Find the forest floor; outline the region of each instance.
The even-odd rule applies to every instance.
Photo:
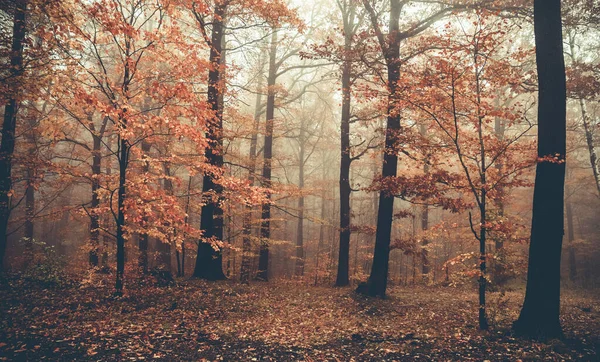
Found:
[[[510,333],[510,324],[517,316],[523,292],[489,293],[489,312],[493,327],[486,333],[477,330],[477,297],[474,290],[437,287],[392,287],[386,300],[368,298],[355,294],[351,288],[312,287],[298,282],[253,283],[250,287],[228,282],[179,281],[174,287],[160,288],[144,283],[129,282],[129,288],[123,297],[112,298],[112,278],[92,277],[97,280],[48,288],[16,278],[9,279],[10,286],[0,291],[0,360],[71,360],[116,361],[134,360],[319,361],[479,361],[600,360],[600,299],[598,294],[568,291],[563,292],[562,319],[566,338],[561,341],[534,342],[513,337]]]

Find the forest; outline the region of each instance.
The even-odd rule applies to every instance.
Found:
[[[600,35],[600,0],[0,0],[0,111],[2,118],[0,148],[0,361],[111,361],[134,360],[187,361],[590,361],[600,360]]]

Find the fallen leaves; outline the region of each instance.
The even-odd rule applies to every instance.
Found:
[[[306,286],[299,284],[272,283],[243,286],[232,282],[210,283],[199,281],[184,281],[171,288],[153,288],[146,284],[132,285],[126,296],[116,299],[110,298],[110,287],[80,288],[75,286],[43,290],[31,285],[0,291],[0,306],[2,313],[0,328],[0,359],[40,360],[44,358],[78,360],[296,360],[423,360],[535,360],[540,359],[577,360],[597,358],[600,326],[600,314],[595,297],[569,294],[564,298],[563,324],[569,340],[535,343],[511,337],[506,324],[499,324],[496,330],[481,332],[476,329],[476,294],[454,288],[392,288],[388,300],[372,299],[356,295],[351,289]],[[504,312],[511,316],[519,307],[514,301],[523,300],[520,293],[513,292]]]

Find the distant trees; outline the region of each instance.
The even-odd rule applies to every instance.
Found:
[[[563,336],[559,318],[560,308],[560,271],[562,242],[564,231],[564,187],[566,152],[566,83],[563,50],[561,15],[561,0],[534,0],[534,22],[539,90],[538,113],[538,155],[534,190],[533,211],[526,293],[524,302],[519,318],[513,326],[516,333],[532,337],[553,338]]]

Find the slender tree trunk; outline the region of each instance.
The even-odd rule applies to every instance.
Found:
[[[499,197],[497,198],[496,205],[498,209],[497,212],[499,217],[504,217],[504,200],[503,202],[504,194],[504,190],[500,185],[496,187]],[[499,140],[503,140],[504,138],[505,128],[504,121],[499,117],[495,117],[495,131],[496,135]],[[504,240],[500,237],[496,237],[494,241],[495,243],[495,250],[498,251],[502,249],[504,245]],[[503,165],[501,161],[496,161],[496,168],[499,173],[502,174]],[[500,97],[496,98],[499,99]]]
[[[479,325],[479,329],[483,330],[487,330],[489,327],[486,314],[486,288],[487,284],[486,273],[486,244],[487,238],[486,215],[487,200],[486,199],[486,189],[482,187],[481,192],[480,219],[480,233],[479,237],[480,249],[480,256],[479,267],[480,271],[479,282],[479,312],[478,317]],[[483,185],[485,185],[485,173],[483,173],[484,176]]]
[[[597,156],[593,136],[593,128],[590,122],[585,105],[584,100],[580,98],[579,102],[580,108],[582,114],[582,118],[586,140],[586,143],[588,147],[590,163],[592,171],[598,192],[598,196],[600,197],[600,163]]]
[[[34,223],[35,213],[35,194],[36,172],[36,166],[34,161],[37,157],[37,150],[35,125],[36,121],[35,117],[29,116],[28,119],[28,125],[29,129],[25,134],[28,145],[28,156],[30,159],[26,169],[25,176],[27,184],[25,192],[25,218],[23,238],[25,242],[26,266],[30,263],[33,258],[33,249],[34,231],[35,227]]]
[[[222,187],[215,182],[217,175],[213,174],[206,174],[203,179],[203,192],[206,203],[202,206],[200,227],[203,232],[203,239],[199,244],[193,277],[211,280],[221,280],[226,278],[222,269],[222,252],[213,248],[213,242],[223,242],[223,211],[220,204],[220,197],[222,193]],[[206,151],[206,158],[211,165],[221,169],[223,165],[222,133],[223,123],[223,111],[220,93],[224,91],[224,84],[221,70],[222,40],[224,33],[224,24],[227,4],[218,3],[215,8],[213,22],[209,60],[211,65],[208,81],[208,101],[214,114],[207,134],[210,144]]]
[[[126,139],[120,138],[119,163],[119,177],[118,200],[117,206],[118,206],[116,225],[116,234],[117,252],[116,256],[117,262],[115,292],[116,295],[122,295],[123,291],[124,277],[125,251],[125,247],[124,228],[125,224],[124,209],[124,203],[126,195],[126,173],[128,165],[129,151],[130,145]],[[125,116],[120,120],[123,128],[125,128],[127,123]]]
[[[149,235],[145,232],[138,235],[138,245],[139,251],[138,262],[138,266],[142,274],[148,274],[148,263],[149,265],[148,257]],[[148,157],[151,147],[150,143],[143,141],[141,145],[142,153],[142,157],[144,158]],[[142,168],[142,172],[144,175],[148,173],[150,168],[150,163],[146,160],[144,160]],[[142,224],[147,228],[148,219],[144,216],[142,220]]]
[[[91,267],[95,268],[99,266],[99,254],[100,250],[99,245],[99,239],[100,227],[98,209],[100,202],[98,192],[100,188],[101,160],[101,137],[93,134],[92,165],[92,178],[91,193],[92,195],[90,211],[90,226],[89,226],[91,249],[89,253],[89,263]]]
[[[321,222],[319,226],[319,238],[317,248],[315,268],[315,277],[314,286],[318,285],[321,251],[324,245],[325,235],[325,224],[324,224],[326,216],[326,202],[325,204],[326,196],[326,190],[325,186],[326,174],[326,169],[323,163],[322,172],[322,188],[320,197],[321,201],[321,207],[320,218]]]
[[[264,158],[262,177],[263,186],[267,188],[271,187],[273,135],[275,100],[275,90],[274,88],[277,76],[276,56],[277,46],[277,29],[273,29],[271,40],[269,55],[269,67],[267,83],[268,88],[268,92],[266,108],[266,125],[263,154]],[[258,280],[268,281],[269,251],[270,227],[271,210],[270,194],[267,194],[268,201],[262,205],[261,220],[261,238],[259,254],[259,262],[257,276]]]
[[[391,0],[389,25],[390,33],[388,47],[385,56],[388,73],[388,85],[389,93],[388,97],[387,122],[385,141],[385,149],[383,157],[382,178],[394,178],[397,174],[398,157],[395,151],[395,147],[401,127],[399,109],[397,109],[397,97],[396,93],[400,76],[399,51],[400,41],[398,37],[401,5],[399,0]],[[376,236],[373,261],[371,271],[367,285],[366,295],[385,297],[387,287],[389,264],[390,245],[393,217],[394,196],[385,190],[380,190]]]
[[[351,220],[350,199],[351,195],[350,174],[351,161],[350,150],[350,127],[351,105],[351,62],[350,55],[352,40],[352,33],[348,24],[345,24],[345,32],[344,61],[342,67],[342,108],[340,136],[341,138],[341,155],[339,185],[340,208],[339,251],[337,276],[335,286],[345,286],[349,285],[349,255],[351,232],[350,226]],[[345,23],[350,21],[346,19]]]
[[[165,241],[160,242],[161,260],[161,264],[165,270],[171,272],[172,268],[171,245],[171,240],[164,242]],[[166,177],[163,184],[164,189],[168,195],[173,196],[174,192],[173,184],[170,178],[171,176],[171,172],[169,164],[165,161],[163,164],[164,173]]]
[[[258,79],[253,128],[250,146],[249,155],[250,161],[248,177],[248,182],[250,186],[254,186],[256,167],[256,158],[258,131],[260,123],[260,109],[262,105],[263,77],[263,59],[261,56],[260,63],[261,69]],[[248,284],[250,279],[251,265],[252,241],[252,214],[253,209],[252,205],[246,205],[244,215],[243,221],[242,262],[240,276],[241,283]]]
[[[534,191],[533,212],[526,293],[519,319],[514,323],[514,329],[517,334],[533,337],[551,338],[563,336],[559,319],[560,305],[560,269],[562,242],[564,230],[564,186],[566,146],[566,86],[561,25],[561,2],[557,0],[534,0],[534,22],[539,90],[538,115],[538,158],[556,157],[557,161],[551,162],[540,158],[537,165]]]
[[[12,158],[14,151],[17,114],[20,101],[22,76],[24,72],[23,65],[23,45],[25,38],[26,28],[27,0],[15,0],[14,5],[13,32],[9,72],[11,77],[9,84],[8,98],[5,107],[2,128],[2,134],[0,146],[0,273],[4,268],[4,261],[7,243],[7,231],[11,208],[10,201],[11,197],[10,193],[12,188]]]
[[[429,260],[428,251],[429,240],[425,234],[429,228],[429,205],[423,205],[421,213],[421,229],[424,234],[422,242],[421,255],[422,273],[423,281],[427,282],[429,277],[430,269],[430,264]],[[425,138],[427,130],[423,123],[420,127],[420,135]],[[424,173],[426,176],[429,172],[429,163],[426,159],[423,168]]]
[[[130,150],[131,146],[128,140],[119,134],[118,143],[119,141],[119,177],[118,200],[118,207],[116,224],[117,261],[115,291],[115,295],[120,296],[123,294],[124,277],[124,268],[126,259],[125,250],[125,238],[124,234],[125,220],[125,208],[124,204],[126,195],[126,175],[129,162]],[[126,62],[124,67],[123,84],[123,92],[126,98],[128,98],[128,91],[131,80],[131,75],[130,64]],[[127,129],[128,123],[128,109],[124,106],[119,117],[119,125],[122,129],[123,133]],[[128,58],[131,54],[131,41],[126,39],[124,52]]]
[[[186,238],[183,238],[181,246],[181,255],[180,270],[178,274],[179,277],[184,277],[185,275],[186,248]],[[187,227],[189,220],[190,195],[192,182],[192,178],[191,174],[188,178],[187,193],[186,200],[185,217],[184,222]],[[177,255],[178,260],[180,255]]]
[[[573,215],[572,206],[571,202],[567,198],[566,205],[566,209],[567,225],[569,248],[568,246],[569,266],[569,278],[572,283],[576,280],[577,274],[576,257],[574,243],[575,238],[574,234],[574,230]]]
[[[101,264],[101,270],[104,272],[108,272],[109,268],[108,261],[109,263],[109,254],[108,250],[112,240],[111,236],[107,233],[103,233],[102,257],[100,262]],[[112,165],[109,158],[105,163],[105,173],[107,177],[107,180],[110,180],[112,173]],[[111,220],[115,220],[112,215],[108,215],[103,219],[104,229],[108,231],[111,227]],[[112,138],[109,137],[107,140],[107,144],[106,146],[108,150],[112,150]],[[106,185],[107,188],[110,185]],[[112,208],[112,205],[109,206]]]
[[[487,268],[487,252],[486,248],[487,236],[487,169],[485,140],[483,135],[484,119],[481,109],[481,91],[478,59],[479,61],[479,55],[476,49],[474,56],[474,62],[476,77],[477,117],[478,115],[478,132],[480,151],[480,178],[481,184],[479,209],[480,207],[480,229],[479,234],[480,250],[480,257],[479,266],[480,270],[479,283],[479,311],[478,315],[479,325],[479,329],[486,330],[489,328],[486,311],[486,296],[487,280],[486,276]]]
[[[304,215],[305,199],[303,195],[301,195],[298,200],[298,218],[297,223],[296,246],[295,276],[304,276],[304,247],[303,243],[304,237]],[[299,161],[298,185],[300,192],[303,192],[304,186],[304,174],[305,152],[305,130],[304,119],[301,120],[299,140],[300,146],[298,157]]]

